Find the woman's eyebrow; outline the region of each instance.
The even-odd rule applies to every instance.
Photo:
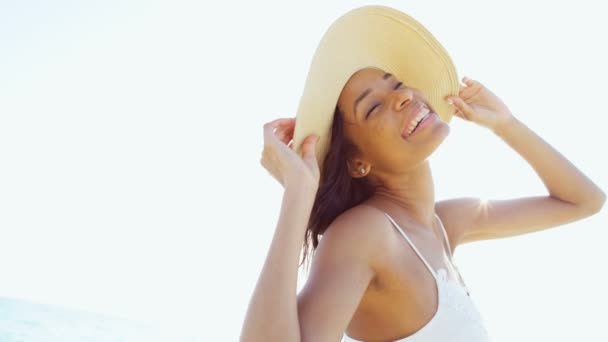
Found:
[[[353,108],[353,111],[355,114],[356,117],[356,109],[358,104],[371,92],[371,88],[368,88],[355,100]],[[390,73],[385,73],[384,77],[383,75],[383,81],[394,76]]]

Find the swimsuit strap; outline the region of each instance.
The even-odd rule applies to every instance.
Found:
[[[447,244],[447,248],[449,252],[450,261],[452,258],[452,253],[449,241],[446,230],[439,216],[435,213],[435,215],[438,221],[446,243]]]
[[[457,273],[460,280],[461,286],[462,286],[467,290],[467,294],[469,294],[468,289],[464,280],[462,277],[458,268],[453,262],[452,257],[453,257],[447,233],[443,224],[440,218],[436,213],[435,215],[440,224],[441,229],[446,242],[449,253],[449,259],[452,266],[453,266]]]
[[[422,255],[410,239],[394,220],[393,220],[391,216],[386,213],[383,213],[386,215],[393,225],[406,240],[408,242],[415,252],[423,262],[435,279],[437,279],[436,273],[435,272],[430,265]]]

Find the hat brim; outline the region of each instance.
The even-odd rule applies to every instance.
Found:
[[[459,94],[459,83],[456,68],[447,52],[432,34],[413,18],[393,8],[375,5],[357,8],[338,18],[329,28],[321,40],[314,54],[296,115],[296,123],[292,148],[301,153],[302,141],[311,134],[319,135],[320,139],[316,147],[316,155],[320,168],[330,146],[332,121],[338,98],[345,84],[356,71],[369,67],[381,69],[392,74],[407,85],[421,91],[443,121],[449,122],[456,109],[445,102],[446,96]]]

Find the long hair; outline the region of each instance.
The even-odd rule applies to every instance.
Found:
[[[319,243],[319,238],[336,218],[345,211],[361,203],[373,194],[373,188],[367,177],[354,178],[349,174],[347,160],[357,152],[356,146],[350,142],[344,133],[344,127],[343,114],[336,105],[333,119],[329,150],[323,162],[323,170],[320,176],[320,182],[304,237],[302,260],[300,266],[304,263],[306,270]]]

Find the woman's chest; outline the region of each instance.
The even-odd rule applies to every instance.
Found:
[[[407,246],[401,246],[395,251],[393,246],[386,249],[387,255],[382,267],[378,269],[374,285],[367,290],[352,320],[348,331],[352,332],[352,336],[400,336],[417,331],[433,317],[438,306],[438,290],[435,278],[424,264],[412,251],[411,255],[407,250]],[[436,259],[429,257],[429,263],[439,265],[442,261],[440,256],[435,256]]]

